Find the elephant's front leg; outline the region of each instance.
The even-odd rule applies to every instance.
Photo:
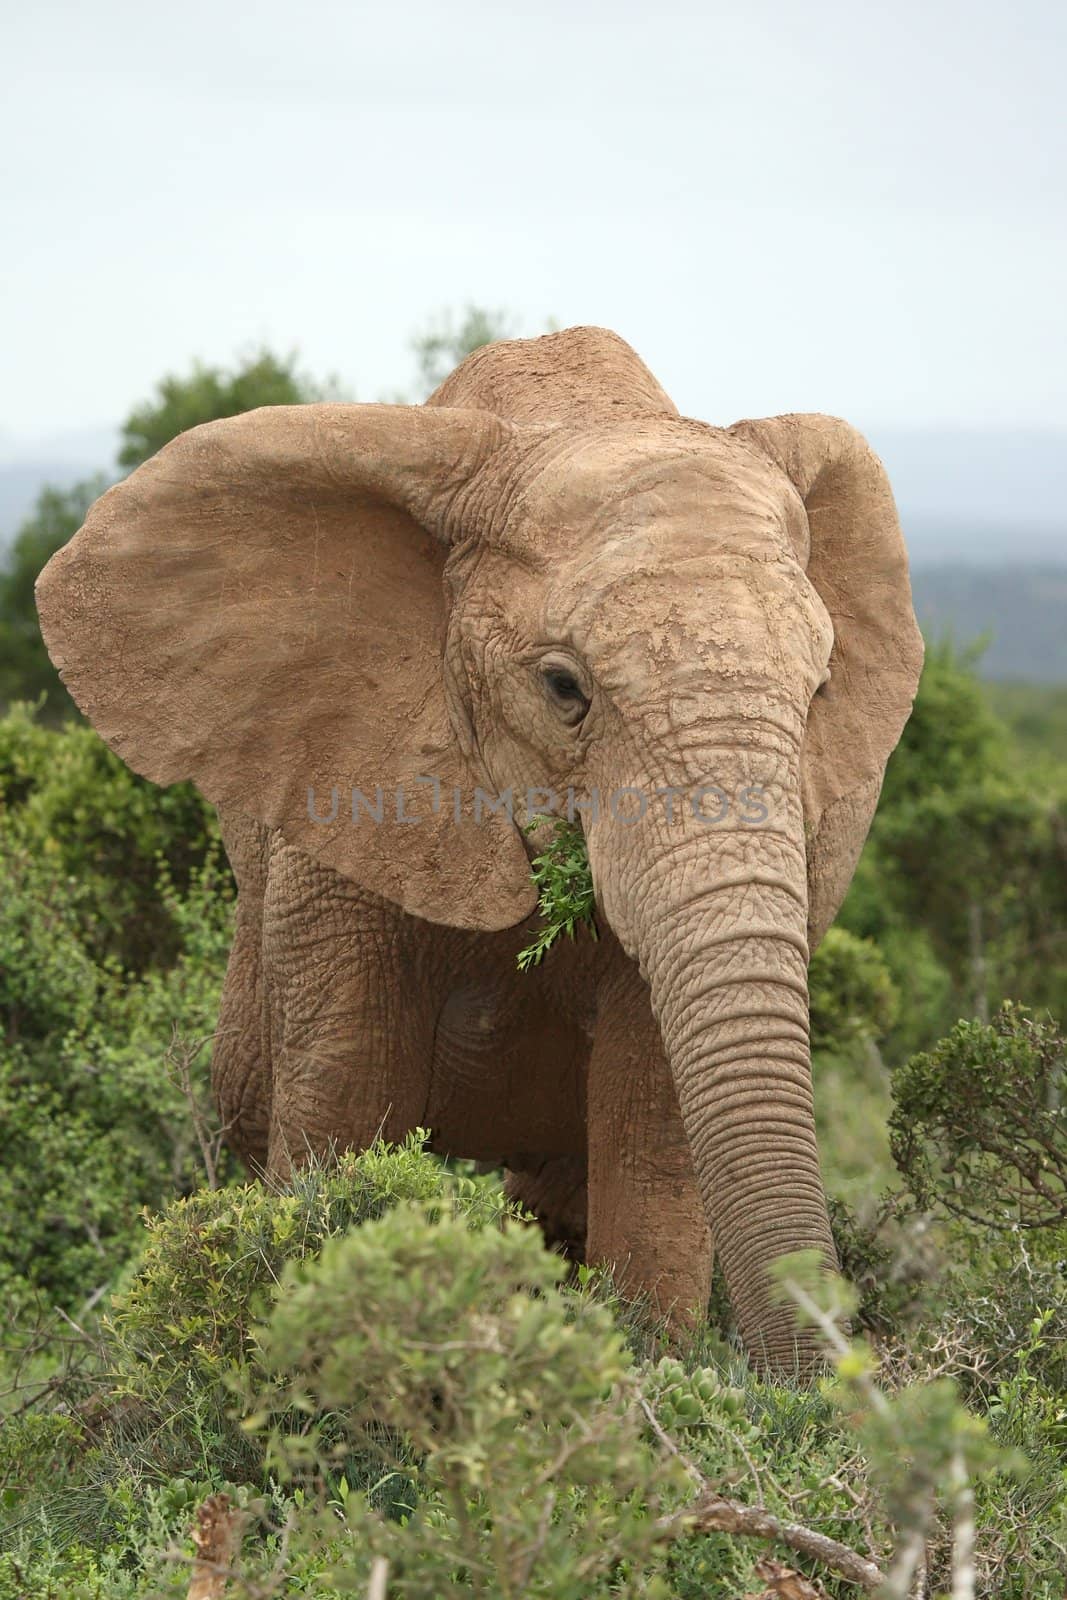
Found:
[[[598,1017],[588,1079],[588,1215],[586,1259],[611,1265],[616,1282],[625,1293],[649,1293],[656,1309],[678,1324],[704,1314],[709,1296],[712,1262],[711,1238],[658,1028],[651,1012],[648,987],[619,949],[598,991]]]
[[[379,1136],[395,1141],[421,1123],[427,1106],[434,1014],[419,979],[416,925],[397,908],[280,841],[272,853],[263,910],[263,933],[273,1085],[267,1171],[284,1178],[293,1164],[335,1148],[365,1149]]]

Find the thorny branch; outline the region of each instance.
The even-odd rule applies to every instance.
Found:
[[[657,1532],[661,1538],[669,1539],[693,1532],[728,1532],[779,1542],[800,1553],[817,1559],[830,1570],[869,1590],[875,1589],[884,1579],[878,1565],[841,1543],[800,1524],[783,1520],[761,1507],[752,1507],[720,1494],[662,1426],[644,1396],[637,1394],[637,1402],[660,1446],[681,1464],[699,1492],[696,1499],[687,1506],[658,1521]]]
[[[222,1148],[232,1123],[213,1129],[193,1084],[192,1067],[205,1045],[212,1043],[218,1035],[214,1033],[187,1041],[181,1034],[177,1024],[173,1024],[171,1041],[164,1058],[166,1069],[186,1100],[194,1132],[204,1166],[208,1188],[213,1191],[219,1188],[218,1167]]]

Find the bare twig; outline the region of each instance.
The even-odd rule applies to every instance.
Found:
[[[380,1556],[373,1560],[367,1594],[367,1600],[386,1600],[389,1565],[387,1559]]]
[[[164,1058],[171,1077],[180,1089],[187,1104],[193,1129],[201,1155],[209,1189],[218,1190],[218,1165],[221,1150],[231,1123],[218,1128],[212,1127],[193,1085],[192,1067],[205,1045],[213,1042],[218,1035],[214,1033],[187,1041],[181,1034],[177,1024],[173,1024],[171,1041]]]
[[[93,1344],[90,1335],[61,1307],[57,1306],[55,1309],[57,1315],[65,1323],[88,1344]]]
[[[975,1516],[974,1493],[962,1453],[958,1448],[953,1455],[951,1466],[951,1479],[955,1495],[954,1518],[954,1538],[951,1600],[975,1600]]]
[[[752,1507],[720,1494],[661,1425],[645,1397],[637,1393],[637,1403],[662,1449],[680,1462],[699,1491],[698,1497],[687,1506],[661,1519],[656,1526],[657,1537],[670,1540],[694,1532],[727,1532],[778,1542],[800,1553],[817,1559],[830,1570],[869,1590],[874,1590],[884,1577],[877,1564],[837,1541],[795,1522],[785,1521],[761,1507]]]
[[[925,1512],[907,1534],[898,1548],[892,1565],[886,1577],[881,1600],[924,1600],[925,1590],[925,1568],[926,1536],[932,1507],[927,1506]]]

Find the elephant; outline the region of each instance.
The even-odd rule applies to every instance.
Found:
[[[230,1142],[252,1169],[284,1178],[297,1160],[427,1128],[432,1150],[504,1166],[509,1192],[535,1213],[550,1240],[577,1258],[611,1265],[624,1292],[646,1295],[674,1326],[706,1307],[715,1251],[745,1349],[761,1371],[813,1371],[817,1344],[776,1297],[768,1268],[777,1256],[806,1247],[836,1265],[814,1126],[807,992],[808,958],[838,910],[870,824],[887,762],[910,712],[922,661],[904,544],[886,470],[858,431],[833,416],[795,413],[719,427],[682,416],[635,351],[610,330],[577,327],[478,348],[420,405],[324,403],[266,408],[189,429],[106,493],[37,581],[38,610],[47,646],[78,706],[125,763],[161,785],[191,778],[216,809],[239,891],[213,1065],[214,1092]],[[585,837],[600,936],[563,941],[529,972],[516,964],[538,921],[530,864],[552,819],[569,817]]]

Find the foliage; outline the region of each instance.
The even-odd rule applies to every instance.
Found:
[[[327,1580],[344,1592],[363,1592],[375,1556],[387,1559],[391,1594],[454,1592],[582,1597],[609,1592],[613,1579],[625,1573],[625,1592],[654,1592],[650,1558],[675,1474],[664,1469],[644,1439],[632,1391],[632,1364],[605,1308],[565,1298],[557,1286],[566,1269],[528,1228],[471,1232],[464,1222],[403,1208],[326,1245],[319,1259],[287,1275],[261,1343],[267,1365],[283,1376],[269,1396],[271,1409],[328,1411],[335,1433],[328,1447],[317,1432],[274,1439],[275,1455],[287,1480],[302,1468],[309,1481],[345,1456],[376,1458],[380,1476],[406,1484],[414,1468],[418,1502],[402,1520],[380,1516],[352,1492],[340,1495],[345,1534],[338,1539],[333,1519],[318,1531],[336,1547]]]
[[[904,1599],[912,1593],[915,1574],[938,1544],[932,1578],[960,1594],[965,1574],[974,1566],[975,1537],[974,1480],[993,1476],[1008,1477],[1026,1469],[1017,1453],[996,1443],[985,1421],[966,1408],[955,1379],[943,1376],[904,1383],[891,1393],[877,1383],[877,1360],[862,1340],[848,1341],[839,1324],[856,1306],[855,1294],[839,1279],[827,1278],[815,1251],[781,1258],[773,1268],[781,1291],[797,1306],[801,1321],[818,1326],[833,1357],[839,1383],[828,1394],[847,1416],[868,1465],[871,1481],[899,1535],[882,1593]],[[931,1540],[939,1501],[947,1514],[938,1539]]]
[[[329,1163],[312,1162],[295,1173],[289,1189],[256,1184],[202,1192],[171,1204],[160,1218],[148,1218],[148,1237],[137,1275],[115,1299],[106,1325],[116,1376],[115,1397],[131,1404],[112,1440],[125,1448],[150,1419],[153,1469],[165,1475],[192,1470],[230,1477],[262,1469],[263,1451],[234,1418],[235,1394],[265,1376],[251,1334],[256,1317],[269,1311],[285,1263],[313,1258],[326,1242],[404,1202],[445,1202],[471,1226],[495,1223],[507,1209],[500,1189],[465,1175],[454,1175],[420,1153],[426,1135],[418,1129],[397,1147],[380,1144],[359,1156],[348,1153]]]
[[[340,398],[336,379],[321,385],[297,369],[295,352],[282,358],[265,348],[252,353],[233,369],[195,364],[189,376],[167,375],[158,383],[155,396],[132,410],[123,425],[118,464],[128,471],[140,465],[179,434],[195,426],[239,414],[262,406],[303,404],[319,399]]]
[[[950,639],[928,643],[919,690],[900,741],[889,760],[883,786],[884,809],[892,813],[908,802],[918,801],[931,792],[962,793],[984,777],[1005,778],[1011,767],[1011,748],[1007,730],[992,710],[974,670],[982,648],[960,651]]]
[[[193,1041],[212,1034],[231,929],[229,886],[213,856],[195,873],[184,897],[163,883],[164,903],[181,941],[174,964],[127,981],[114,963],[95,964],[81,940],[81,905],[68,896],[48,865],[19,851],[0,861],[0,890],[6,907],[0,925],[0,1119],[5,1127],[5,1157],[0,1183],[0,1290],[17,1298],[31,1290],[69,1308],[106,1288],[136,1248],[139,1207],[194,1187],[201,1175],[201,1160],[183,1089],[174,1072],[174,1037]],[[205,1098],[207,1054],[191,1052],[194,1093]]]
[[[324,1242],[400,1203],[450,1199],[472,1216],[490,1201],[486,1219],[495,1220],[499,1191],[421,1156],[426,1133],[417,1129],[396,1147],[381,1142],[362,1154],[343,1153],[327,1162],[312,1160],[295,1171],[287,1187],[258,1182],[199,1192],[172,1202],[161,1216],[147,1218],[147,1239],[135,1280],[116,1297],[110,1320],[115,1348],[132,1367],[151,1369],[154,1383],[174,1393],[182,1387],[189,1367],[208,1379],[224,1365],[242,1367],[248,1355],[249,1321],[276,1285],[284,1263],[316,1255]]]
[[[285,1264],[315,1255],[326,1240],[401,1203],[434,1201],[473,1227],[495,1226],[510,1208],[499,1188],[485,1179],[453,1173],[421,1152],[423,1134],[416,1132],[398,1148],[381,1144],[369,1151],[303,1167],[286,1190],[255,1183],[203,1191],[172,1202],[161,1216],[146,1215],[147,1232],[140,1266],[113,1300],[95,1345],[95,1371],[87,1384],[84,1371],[59,1391],[71,1425],[50,1431],[43,1416],[30,1411],[24,1425],[6,1427],[0,1474],[0,1502],[22,1526],[27,1493],[36,1494],[41,1521],[56,1520],[70,1538],[141,1535],[141,1507],[175,1480],[205,1484],[231,1478],[269,1489],[265,1466],[265,1442],[240,1426],[241,1394],[250,1395],[266,1378],[252,1335],[257,1315],[268,1313]]]
[[[829,1196],[857,1209],[866,1220],[878,1206],[878,1197],[898,1181],[890,1150],[886,1123],[890,1105],[889,1074],[875,1045],[852,1046],[840,1053],[819,1052],[814,1055],[812,1065],[816,1123],[822,1177]]]
[[[537,817],[527,824],[527,833],[550,823],[553,829],[548,844],[531,862],[531,875],[539,894],[538,907],[541,924],[531,943],[518,954],[518,969],[525,971],[538,964],[562,935],[574,940],[579,927],[584,926],[596,937],[595,898],[585,838],[579,825],[562,820]]]
[[[69,909],[85,952],[98,963],[113,958],[126,970],[141,971],[151,964],[165,965],[176,957],[181,936],[172,911],[173,899],[159,893],[161,872],[179,896],[187,891],[194,873],[221,850],[215,813],[189,783],[162,789],[133,773],[87,726],[79,723],[61,731],[44,725],[32,707],[17,705],[0,722],[0,837],[6,850],[35,862],[43,895]]]
[[[884,817],[876,836],[901,916],[913,918],[928,930],[935,951],[952,976],[961,1007],[982,1018],[992,1002],[1008,994],[1024,994],[1030,1002],[1063,1010],[1067,995],[1063,962],[1056,958],[1067,913],[1067,803],[1043,799],[1013,779],[984,778],[963,793],[932,792]]]
[[[1016,748],[1030,768],[1042,772],[1051,763],[1067,767],[1067,684],[985,683],[985,691],[990,707],[1009,729]]]
[[[74,713],[75,708],[48,656],[38,625],[34,593],[36,578],[54,552],[68,542],[84,521],[90,505],[106,490],[108,480],[102,473],[64,490],[47,486],[40,491],[34,510],[20,527],[0,566],[0,709],[18,699],[41,700],[48,720],[55,721]]]
[[[809,971],[809,998],[812,1049],[841,1051],[851,1044],[880,1039],[890,1029],[898,1010],[899,996],[883,956],[872,941],[860,939],[843,928],[831,927],[812,956]]]
[[[388,1565],[389,1594],[661,1594],[683,1600],[756,1592],[762,1545],[738,1534],[777,1527],[778,1552],[837,1596],[856,1591],[835,1574],[835,1548],[899,1573],[925,1530],[932,1583],[946,1585],[971,1517],[984,1593],[1022,1600],[1054,1600],[1065,1510],[1063,1486],[1034,1426],[1041,1327],[1034,1328],[981,1418],[938,1356],[897,1378],[836,1326],[848,1294],[794,1259],[780,1269],[797,1304],[827,1328],[838,1383],[822,1390],[762,1382],[722,1347],[709,1361],[703,1331],[668,1355],[628,1351],[611,1304],[561,1282],[566,1266],[544,1250],[536,1230],[518,1226],[493,1181],[454,1174],[420,1150],[419,1138],[301,1170],[289,1191],[256,1185],[197,1194],[151,1222],[143,1263],[104,1322],[95,1377],[51,1412],[30,1410],[6,1428],[0,1452],[0,1506],[9,1522],[0,1540],[0,1595],[184,1596],[188,1580],[188,1524],[195,1504],[223,1488],[242,1515],[236,1594],[366,1594],[376,1562]]]
[[[443,313],[412,339],[411,346],[416,358],[420,385],[424,398],[437,388],[465,357],[484,345],[515,336],[515,318],[501,308],[495,310],[468,304],[459,318],[450,312]]]
[[[163,792],[131,774],[87,727],[46,728],[23,707],[0,720],[0,1119],[5,1128],[5,1159],[0,1177],[0,1287],[18,1303],[37,1294],[70,1309],[107,1287],[135,1248],[138,1210],[196,1185],[202,1168],[175,1053],[175,1032],[189,1057],[190,1093],[204,1098],[209,1053],[194,1046],[213,1032],[230,937],[233,889],[211,811],[186,785]]]
[[[1047,1228],[1067,1223],[1067,1046],[1052,1024],[1034,1019],[1024,1008],[1006,1002],[989,1026],[963,1021],[929,1053],[918,1054],[893,1074],[892,1151],[897,1164],[920,1206],[936,1205],[990,1228]]]
[[[838,923],[854,934],[875,940],[887,960],[894,982],[909,1001],[885,1042],[889,1058],[897,1061],[929,1044],[963,1014],[984,1018],[1002,999],[1011,998],[1067,1016],[1067,948],[1062,935],[1067,913],[1067,773],[1034,779],[1023,767],[1009,732],[991,710],[973,671],[974,660],[945,644],[929,648],[913,713],[887,768],[881,803]]]

